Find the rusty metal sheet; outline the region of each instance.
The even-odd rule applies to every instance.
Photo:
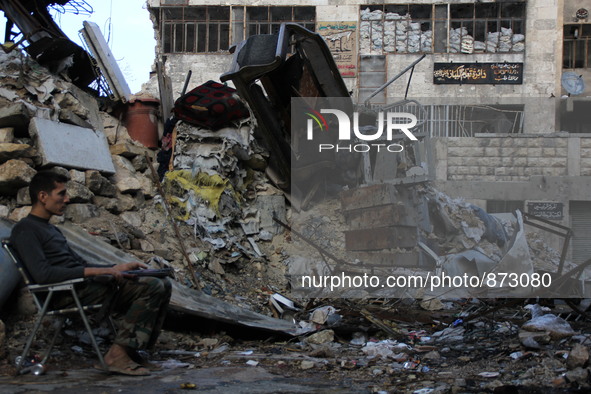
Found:
[[[380,228],[345,231],[345,241],[346,249],[350,251],[362,251],[388,249],[400,247],[413,247],[417,245],[417,228],[413,226],[390,226]]]

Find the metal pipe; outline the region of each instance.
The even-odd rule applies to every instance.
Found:
[[[412,68],[426,57],[424,53],[420,58],[416,60],[402,71],[394,77],[378,88],[364,101],[364,106],[368,107],[369,103],[370,100],[379,93],[404,74],[410,69]]]

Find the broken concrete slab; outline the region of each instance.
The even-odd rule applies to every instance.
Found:
[[[44,165],[58,165],[70,168],[97,170],[108,173],[116,173],[111,159],[106,138],[102,132],[67,124],[39,118],[35,118],[30,121],[29,130],[30,135],[36,138],[38,147],[40,151]]]
[[[18,191],[21,188],[28,185],[32,178],[37,173],[34,169],[21,160],[10,160],[0,166],[0,195],[15,195]]]

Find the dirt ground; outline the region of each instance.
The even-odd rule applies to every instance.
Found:
[[[389,333],[369,322],[359,313],[360,305],[349,302],[333,303],[343,317],[339,325],[332,327],[332,340],[321,343],[302,337],[281,337],[228,326],[212,325],[207,322],[171,315],[155,350],[149,357],[163,364],[167,375],[173,376],[187,370],[226,367],[261,368],[278,379],[319,379],[337,382],[350,381],[362,392],[403,392],[430,393],[485,392],[508,393],[545,392],[587,392],[590,388],[588,360],[570,365],[569,353],[578,342],[588,347],[591,332],[588,322],[561,304],[553,306],[553,312],[566,311],[561,315],[567,318],[576,334],[567,338],[547,341],[538,349],[530,349],[520,343],[519,334],[521,324],[530,318],[522,307],[525,301],[497,300],[488,303],[472,300],[449,303],[443,311],[428,311],[413,303],[400,300],[375,300],[362,307],[388,329]],[[97,360],[90,346],[80,342],[81,325],[74,321],[61,337],[47,365],[49,370],[67,374],[77,370],[90,368]],[[32,318],[13,316],[6,320],[7,340],[0,368],[0,373],[5,379],[14,373],[12,362],[21,349],[32,324]],[[395,344],[392,352],[374,353],[364,350],[372,342],[376,344]],[[51,331],[48,324],[35,344],[34,349],[41,349]],[[34,383],[36,376],[21,377],[22,384]],[[109,343],[108,334],[101,346],[104,350]],[[459,322],[465,314],[464,320],[476,315],[472,320]],[[499,309],[494,313],[488,313],[495,307]],[[360,332],[365,337],[359,342]]]

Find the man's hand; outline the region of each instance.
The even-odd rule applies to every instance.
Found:
[[[139,269],[146,269],[148,266],[146,264],[139,262],[128,262],[130,263],[126,263],[115,265],[117,266],[111,267],[121,272],[122,271],[127,271]]]

